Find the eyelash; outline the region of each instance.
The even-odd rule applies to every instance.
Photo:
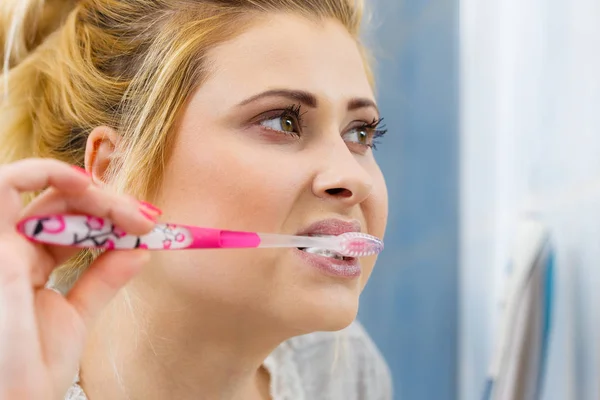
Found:
[[[307,113],[305,112],[301,112],[302,108],[302,105],[298,104],[292,104],[285,109],[281,116],[291,115],[295,117],[300,126],[302,126],[303,116]]]
[[[258,123],[262,125],[264,122],[273,120],[278,119],[280,120],[286,117],[289,117],[294,120],[296,127],[299,131],[303,128],[306,128],[303,124],[303,115],[306,114],[301,112],[301,104],[292,104],[284,109],[274,110],[261,117]],[[300,132],[290,132],[282,131],[264,126],[264,128],[268,130],[272,130],[288,135],[296,137],[300,137]]]
[[[302,105],[298,104],[292,104],[282,111],[278,118],[289,117],[293,117],[298,125],[298,126],[301,129],[306,127],[303,124],[303,116],[307,113],[302,111]],[[292,134],[299,135],[299,133],[287,133]]]
[[[376,139],[383,137],[387,132],[386,126],[381,124],[384,118],[375,118],[369,123],[364,123],[352,129],[361,130],[372,132],[372,143],[364,145],[374,150],[377,150],[377,145],[380,143]],[[300,128],[306,128],[303,124],[303,117],[306,112],[301,112],[302,108],[302,104],[292,104],[284,109],[278,114],[266,116],[259,121],[260,123],[277,118],[292,117]],[[300,132],[288,132],[280,131],[285,134],[300,137]]]
[[[362,130],[366,130],[372,132],[372,144],[366,145],[374,150],[377,150],[377,145],[381,143],[377,139],[381,138],[389,131],[386,129],[386,125],[382,125],[384,118],[374,118],[371,123],[364,123],[356,128],[353,129]]]

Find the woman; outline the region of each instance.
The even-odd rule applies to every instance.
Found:
[[[355,320],[359,296],[373,268],[375,257],[360,259],[360,273],[344,274],[331,254],[316,254],[298,249],[218,250],[149,253],[143,250],[76,254],[72,251],[29,243],[14,231],[18,219],[34,214],[81,213],[110,218],[127,232],[146,234],[158,220],[229,229],[295,234],[335,234],[356,229],[382,238],[387,218],[387,195],[384,180],[372,154],[376,139],[383,134],[368,65],[358,38],[362,4],[347,0],[85,0],[74,2],[27,0],[5,9],[7,53],[2,108],[0,191],[0,303],[3,325],[0,340],[0,398],[57,398],[78,399],[390,399],[388,368]],[[18,195],[28,192],[40,194],[23,208]],[[65,295],[43,287],[54,270],[50,283]],[[82,167],[84,174],[66,163]]]

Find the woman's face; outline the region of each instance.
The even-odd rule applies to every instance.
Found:
[[[209,54],[210,75],[186,105],[178,125],[176,139],[157,204],[164,210],[164,221],[227,229],[289,234],[333,234],[357,230],[383,238],[387,215],[387,194],[384,179],[369,146],[376,130],[371,124],[380,118],[357,45],[342,25],[332,20],[319,23],[291,15],[271,15],[237,38],[212,50]],[[354,320],[359,296],[373,269],[375,257],[341,261],[295,249],[256,249],[252,250],[203,250],[154,254],[153,265],[144,278],[157,296],[210,308],[217,315],[227,315],[228,311],[265,323],[275,323],[299,333],[317,330],[339,330]]]

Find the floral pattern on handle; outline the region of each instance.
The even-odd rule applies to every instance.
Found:
[[[65,228],[65,222],[63,216],[57,216],[53,217],[50,217],[39,220],[36,226],[34,234],[35,236],[41,232],[46,232],[52,234],[57,234],[62,232]]]
[[[185,228],[170,224],[156,224],[155,228],[149,233],[141,236],[131,235],[127,233],[107,219],[88,216],[67,215],[69,216],[53,216],[29,218],[19,225],[19,230],[26,236],[40,242],[73,247],[86,248],[117,249],[133,249],[137,248],[152,249],[185,249],[193,242],[190,232]]]

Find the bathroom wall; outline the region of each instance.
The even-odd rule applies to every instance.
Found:
[[[458,203],[458,43],[458,2],[454,0],[375,0],[368,3],[372,12],[369,31],[364,35],[377,57],[378,102],[389,131],[376,154],[387,180],[390,200],[390,210],[385,249],[362,297],[359,318],[367,328],[389,363],[393,374],[396,399],[451,400],[457,398],[457,367]]]

